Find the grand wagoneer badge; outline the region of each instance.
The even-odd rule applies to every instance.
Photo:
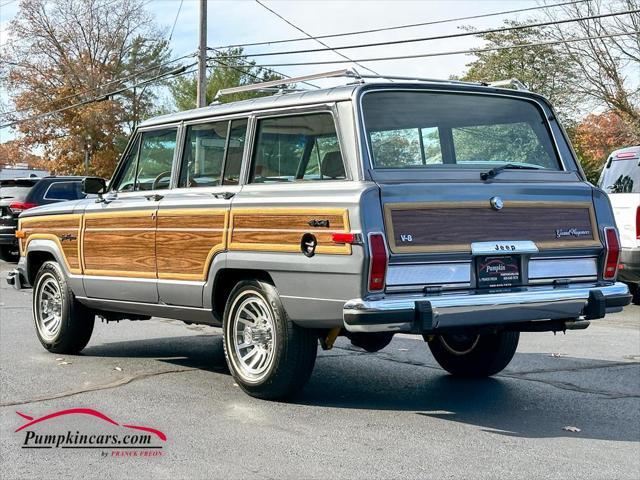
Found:
[[[591,236],[591,230],[585,229],[572,228],[568,229],[556,229],[555,234],[556,232],[556,238],[570,237],[574,237]]]

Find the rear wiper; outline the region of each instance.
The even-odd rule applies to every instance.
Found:
[[[501,172],[508,169],[515,169],[536,170],[541,169],[538,167],[511,163],[507,163],[497,167],[495,167],[488,171],[480,173],[480,178],[483,180],[487,180],[496,176]]]

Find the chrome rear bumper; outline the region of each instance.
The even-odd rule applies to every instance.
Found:
[[[601,318],[607,313],[619,311],[631,302],[628,288],[624,283],[598,284],[594,282],[553,287],[549,286],[524,287],[504,292],[461,292],[433,295],[418,294],[406,295],[387,295],[377,299],[356,299],[348,301],[343,308],[344,329],[353,332],[377,332],[390,331],[420,333],[440,331],[461,328],[513,326],[519,324],[549,320],[587,320]]]

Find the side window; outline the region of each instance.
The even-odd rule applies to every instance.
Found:
[[[119,192],[124,191],[130,191],[134,190],[137,164],[137,157],[140,141],[139,135],[122,161],[124,165],[124,169],[116,187],[115,190]]]
[[[137,190],[150,190],[165,189],[169,188],[174,154],[176,143],[176,137],[177,131],[175,128],[152,131],[142,133],[142,141],[139,154],[135,185]]]
[[[220,185],[221,181],[228,125],[229,121],[188,126],[186,136],[186,140],[179,183],[178,187],[203,187]]]
[[[227,185],[237,185],[239,181],[246,136],[248,119],[232,120],[229,133],[229,137],[225,167],[224,178],[223,184]]]
[[[329,180],[342,180],[346,178],[342,157],[333,119],[329,113],[321,113],[262,119],[257,122],[257,139],[254,153],[251,179],[251,183],[266,183]]]
[[[85,197],[81,190],[81,182],[55,182],[48,187],[43,197],[46,200],[59,200],[63,201],[68,200],[73,200]]]

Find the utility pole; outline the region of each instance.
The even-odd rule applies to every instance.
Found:
[[[207,0],[200,0],[200,11],[199,34],[198,63],[197,90],[197,107],[202,107],[206,106],[206,85],[207,81],[206,74],[207,48]]]

